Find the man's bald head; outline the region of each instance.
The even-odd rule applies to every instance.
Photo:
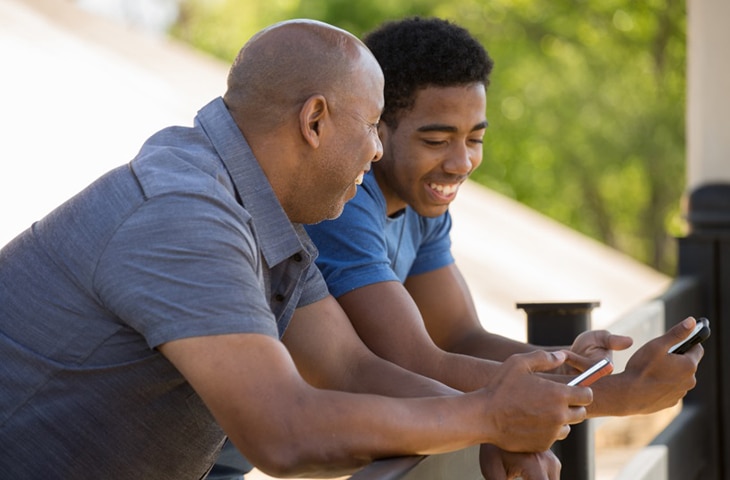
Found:
[[[325,23],[311,20],[291,20],[273,25],[261,31],[251,38],[239,53],[232,66],[228,78],[228,88],[223,99],[240,127],[242,119],[247,119],[249,128],[271,129],[287,118],[286,113],[296,111],[311,95],[320,94],[325,96],[331,101],[336,101],[339,93],[347,91],[348,80],[360,63],[362,54],[372,56],[362,42],[350,33]]]
[[[324,23],[307,20],[293,20],[274,25],[256,34],[241,50],[230,71],[224,101],[291,221],[298,223],[314,223],[340,215],[346,201],[354,196],[357,186],[372,162],[380,158],[382,148],[377,131],[377,125],[383,106],[383,74],[377,60],[361,41],[348,32]]]

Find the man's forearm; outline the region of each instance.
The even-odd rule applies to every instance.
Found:
[[[378,458],[406,455],[424,455],[448,452],[486,441],[495,441],[499,438],[483,419],[478,401],[468,401],[460,396],[402,399],[324,390],[310,391],[296,395],[296,405],[289,405],[289,413],[271,415],[265,430],[258,435],[251,435],[250,422],[243,422],[239,430],[234,423],[226,429],[235,445],[265,471],[277,476],[323,476],[344,475]],[[255,446],[249,442],[250,437],[255,439]],[[242,437],[238,435],[238,430],[245,432]]]
[[[449,351],[466,355],[502,362],[511,356],[515,354],[532,352],[538,349],[550,351],[565,347],[558,347],[546,348],[533,345],[515,340],[496,334],[482,330],[468,334],[452,344],[443,346]]]
[[[352,374],[346,377],[347,384],[336,387],[341,390],[357,393],[371,393],[401,398],[452,395],[461,393],[460,391],[434,379],[405,369],[393,363],[373,355],[364,358],[358,362]]]

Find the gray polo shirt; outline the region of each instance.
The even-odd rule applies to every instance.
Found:
[[[301,227],[290,223],[246,142],[219,97],[199,111],[193,128],[171,127],[152,136],[131,163],[111,171],[17,237],[0,252],[0,471],[9,478],[180,479],[202,477],[214,460],[224,436],[197,394],[155,347],[176,339],[205,335],[249,332],[281,337],[295,309],[327,296],[326,286],[313,263],[316,251]]]

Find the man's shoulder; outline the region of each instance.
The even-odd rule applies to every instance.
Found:
[[[139,185],[147,198],[177,192],[185,192],[199,194],[214,193],[224,186],[231,194],[233,187],[229,181],[223,164],[212,146],[198,128],[171,127],[157,133],[148,140],[130,164]]]

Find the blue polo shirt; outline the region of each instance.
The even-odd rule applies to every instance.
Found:
[[[198,112],[193,128],[171,127],[152,136],[130,164],[114,169],[14,239],[0,253],[0,471],[9,478],[199,479],[208,471],[225,437],[196,393],[174,367],[154,348],[169,341],[193,336],[240,333],[258,333],[280,338],[296,308],[327,296],[325,283],[312,262],[316,251],[301,226],[290,223],[248,145],[219,97]]]

